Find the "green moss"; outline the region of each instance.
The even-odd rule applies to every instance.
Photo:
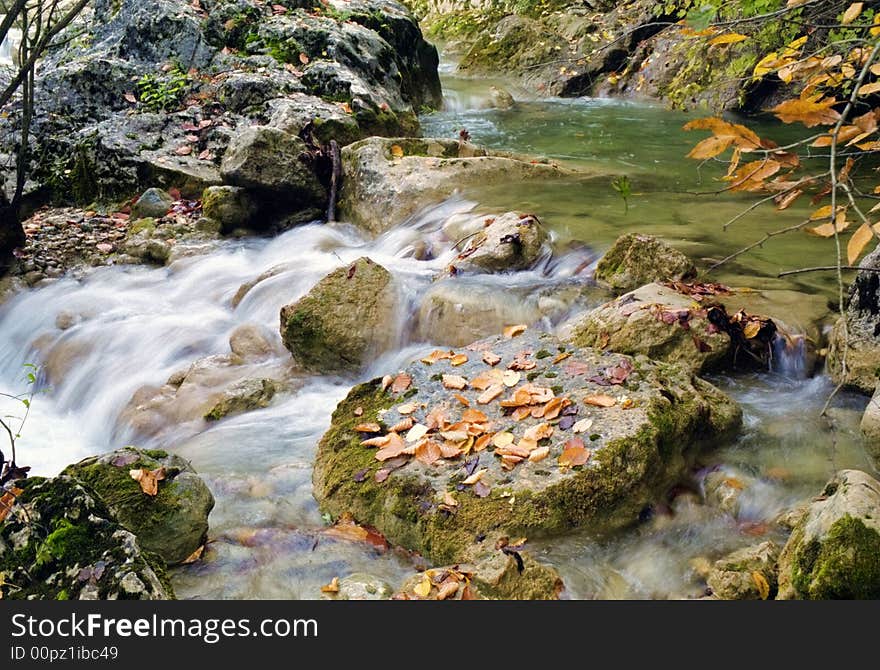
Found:
[[[64,517],[56,521],[53,530],[36,550],[35,565],[41,567],[48,564],[57,559],[64,559],[68,557],[78,557],[88,553],[91,547],[91,539],[89,531],[86,527],[73,524]]]
[[[793,563],[791,578],[792,584],[799,596],[815,600],[836,599],[880,599],[880,534],[868,527],[859,519],[846,515],[833,524],[823,542],[812,540],[800,548]]]

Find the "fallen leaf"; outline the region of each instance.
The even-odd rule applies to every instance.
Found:
[[[488,421],[487,415],[481,411],[476,409],[467,409],[462,414],[462,421],[470,423],[484,423]]]
[[[575,423],[572,427],[573,433],[581,433],[585,432],[591,428],[593,424],[593,420],[589,418],[585,418]]]
[[[768,581],[760,571],[753,571],[751,576],[758,590],[762,600],[767,600],[770,593],[770,587]]]
[[[144,468],[130,470],[129,474],[131,478],[138,482],[143,493],[152,496],[156,496],[158,492],[158,482],[165,479],[165,467],[160,467],[154,470],[148,470]]]
[[[513,443],[515,438],[513,434],[509,432],[505,431],[496,434],[493,439],[493,445],[496,447],[505,447]]]
[[[413,592],[417,595],[422,598],[427,598],[430,593],[432,588],[432,584],[429,577],[426,572],[423,576],[423,580],[413,587]]]
[[[406,415],[411,414],[417,409],[416,403],[409,402],[411,403],[406,403],[402,404],[397,407],[398,412],[402,415]]]
[[[488,351],[483,353],[482,359],[484,363],[491,366],[495,366],[501,361],[501,357],[492,352]]]
[[[362,441],[361,444],[362,446],[371,447],[383,447],[389,444],[391,440],[391,434],[387,434],[389,435],[379,436]]]
[[[396,376],[391,385],[391,391],[398,394],[407,390],[411,386],[412,380],[411,376],[403,372],[401,372]]]
[[[520,381],[522,376],[520,372],[512,370],[508,370],[503,373],[503,384],[508,387],[512,387],[517,385]]]
[[[553,359],[552,363],[555,365],[568,358],[572,355],[571,352],[564,352],[559,354]]]
[[[478,396],[477,401],[480,404],[488,404],[498,397],[503,393],[504,389],[503,385],[492,385],[488,389]]]
[[[424,358],[420,359],[422,363],[429,364],[429,365],[438,362],[439,360],[450,359],[454,354],[454,352],[440,350],[436,350]]]
[[[376,433],[381,432],[382,429],[378,423],[370,422],[372,423],[363,423],[357,424],[354,428],[355,432],[370,433]]]
[[[381,390],[384,391],[391,385],[394,379],[391,375],[386,375],[382,378],[381,385]]]
[[[300,53],[299,55],[299,59],[300,61],[303,65],[307,65],[310,61],[309,57],[304,53]]]
[[[393,157],[398,159],[404,157],[404,149],[399,145],[395,144],[391,146],[390,151]]]
[[[205,548],[204,544],[199,547],[181,563],[185,565],[196,563],[203,555]]]
[[[334,594],[339,592],[339,577],[334,577],[329,584],[323,585],[320,589],[322,593],[334,593]]]
[[[470,407],[470,402],[467,398],[460,394],[453,394],[453,397],[466,407]]]
[[[408,431],[413,427],[415,423],[412,417],[406,416],[397,423],[390,428],[388,432],[398,433],[402,433]]]
[[[487,468],[482,468],[466,478],[462,482],[462,484],[467,485],[473,485],[480,481],[487,471]]]
[[[467,381],[464,377],[457,375],[450,375],[444,374],[442,377],[442,383],[445,389],[461,390],[465,389],[467,385]]]
[[[444,504],[451,508],[457,507],[459,503],[451,493],[447,491],[448,492],[444,492]]]
[[[436,597],[437,600],[444,600],[457,594],[460,585],[458,581],[449,577],[448,579],[441,583],[438,589],[438,593]]]
[[[430,440],[427,440],[418,445],[415,451],[415,456],[417,460],[428,465],[432,465],[442,457],[442,451],[440,445]]]
[[[490,494],[491,490],[489,486],[483,481],[480,481],[473,487],[473,491],[476,496],[480,498],[485,498]]]
[[[364,412],[363,407],[359,406],[355,408],[353,412],[354,416],[358,417],[362,416]]]
[[[566,443],[562,453],[558,461],[560,466],[569,467],[580,466],[586,464],[591,456],[591,452],[584,447],[583,441],[579,438],[573,438]]]
[[[603,394],[599,394],[595,395],[590,395],[585,397],[583,401],[586,404],[606,408],[613,407],[617,402],[616,398]]]
[[[426,435],[428,431],[428,427],[420,423],[415,423],[405,436],[406,442],[416,442]]]
[[[468,361],[468,355],[461,353],[463,354],[457,354],[452,357],[450,361],[452,366],[458,366],[462,365]]]
[[[517,324],[504,327],[502,332],[504,337],[507,339],[510,339],[517,336],[521,334],[527,330],[527,325],[523,324]]]
[[[547,445],[533,450],[529,455],[528,460],[531,462],[538,462],[544,460],[549,454],[550,449]]]
[[[405,441],[397,433],[391,433],[389,443],[376,452],[375,459],[381,461],[385,461],[398,456],[401,455],[406,447]]]
[[[96,245],[96,249],[100,252],[104,253],[108,253],[112,252],[114,248],[112,244],[106,243],[100,243]]]

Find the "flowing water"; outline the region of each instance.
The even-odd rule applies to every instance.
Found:
[[[432,344],[421,341],[414,314],[434,275],[452,260],[450,250],[430,260],[419,260],[415,250],[452,215],[477,209],[535,211],[553,232],[556,256],[535,271],[479,278],[477,289],[512,296],[510,308],[528,306],[550,291],[585,281],[594,259],[624,230],[659,234],[696,258],[720,258],[753,241],[769,226],[780,227],[803,219],[803,208],[777,215],[759,211],[722,232],[722,225],[751,201],[729,196],[692,196],[687,191],[717,190],[719,167],[699,172],[684,156],[694,139],[679,130],[687,117],[650,106],[600,100],[524,101],[508,111],[486,109],[488,82],[458,79],[446,73],[447,109],[424,117],[425,134],[453,137],[464,127],[479,144],[543,156],[562,163],[630,178],[634,189],[627,206],[607,183],[512,184],[491,189],[467,189],[373,241],[347,225],[306,225],[272,239],[224,241],[207,252],[180,258],[165,268],[107,267],[19,294],[0,307],[0,390],[20,390],[24,362],[43,364],[43,384],[19,442],[19,460],[32,466],[34,474],[51,475],[80,458],[130,444],[168,449],[190,459],[215,494],[217,505],[211,516],[211,541],[202,562],[173,571],[175,589],[184,598],[316,598],[331,577],[365,571],[398,586],[417,567],[410,556],[329,536],[311,493],[311,461],[335,406],[354,382],[397,370]],[[710,449],[692,475],[649,520],[610,539],[580,535],[532,544],[532,551],[560,569],[571,598],[671,598],[700,596],[702,589],[692,561],[776,536],[771,521],[779,512],[816,494],[832,472],[843,467],[872,468],[857,429],[866,399],[842,394],[832,410],[835,432],[817,415],[832,387],[825,376],[807,378],[782,365],[778,372],[714,378],[745,408],[745,426],[737,440]],[[278,308],[301,297],[326,273],[365,254],[394,272],[406,304],[392,325],[398,344],[356,379],[296,373],[278,335]],[[229,354],[229,334],[243,323],[257,324],[273,337],[277,353],[247,368],[248,376],[283,371],[299,381],[267,408],[207,425],[197,416],[180,416],[147,439],[134,434],[124,411],[134,393],[145,386],[156,387],[197,360]],[[799,290],[824,299],[833,297],[833,279],[819,274],[776,280],[779,270],[828,262],[829,243],[805,236],[778,239],[720,271],[714,278],[734,284]],[[743,491],[734,514],[702,503],[704,475],[718,470]],[[271,274],[236,302],[239,287],[271,269]],[[551,330],[566,313],[558,310],[541,320],[540,326]]]

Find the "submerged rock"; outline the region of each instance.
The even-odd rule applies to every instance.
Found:
[[[216,421],[232,414],[240,413],[268,407],[278,390],[278,386],[274,380],[268,379],[247,379],[236,383],[226,389],[221,397],[213,407],[205,413],[205,420]]]
[[[779,558],[779,599],[880,599],[880,482],[866,473],[856,470],[842,470],[831,479],[818,499],[813,502],[803,517],[794,528]]]
[[[0,593],[1,599],[102,600],[129,599],[167,599],[175,597],[165,575],[163,560],[144,549],[134,534],[118,523],[103,501],[73,478],[63,475],[52,479],[35,477],[18,482],[20,489],[12,509],[0,525]]]
[[[455,354],[441,351],[409,366],[401,375],[356,386],[338,406],[318,448],[313,476],[314,493],[322,508],[335,517],[349,511],[358,521],[375,526],[390,542],[421,553],[437,564],[466,560],[484,541],[493,544],[498,535],[558,534],[580,526],[599,530],[632,524],[647,504],[679,477],[704,440],[717,440],[740,425],[741,411],[726,395],[678,366],[567,345],[549,335],[531,334],[525,336],[484,340]],[[362,443],[365,437],[376,437],[371,447]]]
[[[595,278],[600,284],[621,292],[631,291],[650,282],[679,281],[690,278],[696,274],[696,269],[691,261],[685,255],[653,236],[633,233],[620,236],[599,262],[596,268]]]
[[[80,482],[98,495],[122,525],[136,535],[139,543],[144,549],[155,553],[170,565],[181,563],[203,545],[207,537],[208,517],[214,506],[214,497],[187,460],[161,450],[140,450],[133,447],[127,447],[104,455],[89,458],[67,467],[63,473]],[[143,493],[139,483],[130,476],[130,471],[143,468],[152,471],[163,468],[165,478],[158,483],[158,494],[154,496]]]
[[[358,369],[375,355],[387,349],[393,342],[396,330],[394,326],[398,299],[393,277],[385,268],[364,257],[327,275],[303,298],[282,308],[280,316],[282,340],[298,363],[307,368],[327,372]]]
[[[573,174],[553,165],[520,159],[510,154],[490,151],[466,142],[443,139],[382,138],[372,137],[345,147],[342,151],[343,185],[340,195],[340,213],[350,222],[374,234],[379,234],[401,223],[421,209],[448,197],[458,190],[473,185],[485,186],[495,183],[506,183],[529,179],[550,179]]]
[[[339,591],[334,594],[334,599],[341,600],[389,600],[393,594],[391,586],[381,579],[365,573],[355,573],[339,579]]]
[[[776,567],[780,549],[773,541],[767,541],[755,546],[740,549],[715,562],[708,577],[707,582],[715,597],[725,600],[741,600],[774,599],[777,589]]]
[[[868,394],[873,393],[880,377],[880,313],[880,272],[866,270],[858,273],[849,291],[845,313],[835,324],[830,337],[827,361],[827,369],[835,383],[842,383]],[[880,247],[862,258],[860,267],[880,270]],[[846,374],[843,369],[844,351],[846,351]]]

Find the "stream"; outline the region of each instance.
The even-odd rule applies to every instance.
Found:
[[[781,213],[760,209],[723,230],[723,225],[754,201],[749,197],[690,194],[719,189],[720,166],[701,169],[684,155],[699,137],[680,130],[688,117],[647,104],[593,99],[529,101],[527,92],[513,90],[520,102],[511,110],[486,109],[489,81],[457,78],[448,66],[443,73],[447,109],[422,117],[425,136],[457,137],[463,127],[477,144],[545,157],[561,164],[628,176],[634,189],[626,204],[607,181],[517,184],[465,191],[374,240],[345,224],[301,226],[272,239],[227,240],[161,268],[126,266],[100,268],[21,293],[0,306],[0,390],[21,389],[23,363],[40,363],[48,375],[19,440],[19,461],[32,466],[32,474],[51,476],[78,459],[127,445],[167,449],[190,460],[218,501],[211,515],[210,542],[201,562],[171,571],[178,598],[319,598],[321,586],[335,577],[363,571],[398,586],[419,566],[409,555],[331,536],[311,494],[311,461],[334,408],[354,383],[394,371],[433,346],[415,328],[417,308],[434,275],[450,262],[453,251],[421,261],[413,250],[451,215],[474,210],[535,212],[554,234],[554,261],[527,273],[479,277],[480,289],[509,295],[511,322],[547,291],[585,280],[593,263],[621,232],[634,231],[661,236],[696,260],[719,259],[759,238],[764,231],[802,221],[806,204]],[[777,536],[773,519],[788,507],[816,495],[834,470],[849,467],[873,471],[857,428],[867,398],[841,393],[831,410],[835,431],[818,415],[833,386],[825,376],[806,377],[783,365],[777,371],[710,378],[743,406],[745,417],[741,435],[704,453],[693,474],[650,519],[609,539],[582,534],[529,543],[533,555],[558,567],[567,586],[563,597],[582,599],[688,598],[704,595],[694,559],[713,559],[731,550]],[[210,424],[184,414],[147,438],[136,437],[124,415],[131,396],[144,386],[157,386],[198,359],[229,354],[230,333],[243,324],[256,324],[272,337],[276,352],[249,370],[295,374],[278,335],[278,308],[302,297],[327,272],[366,255],[393,272],[407,304],[393,325],[398,345],[356,378],[304,375],[269,407]],[[836,286],[830,272],[777,279],[780,270],[827,263],[832,243],[795,232],[721,267],[710,279],[730,284],[790,290],[834,300]],[[701,502],[703,474],[720,468],[742,491],[735,515]],[[272,268],[274,273],[232,306],[239,287]],[[536,325],[551,330],[567,315],[556,311]],[[589,293],[569,311],[594,306]],[[59,315],[70,327],[59,329]]]

